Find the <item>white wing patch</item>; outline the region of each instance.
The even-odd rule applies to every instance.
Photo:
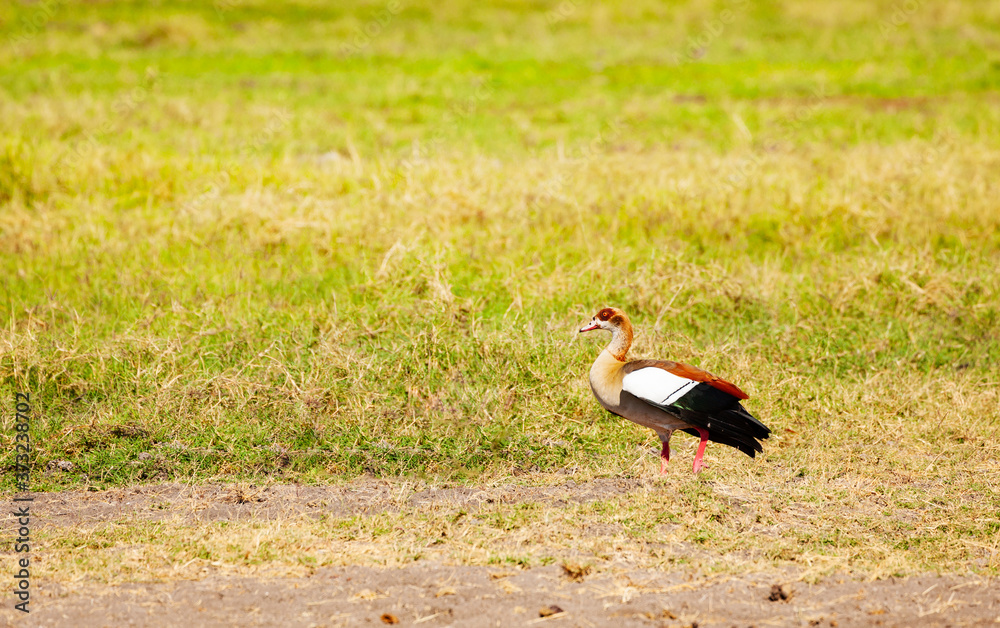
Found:
[[[648,367],[637,370],[625,375],[623,379],[623,390],[628,392],[642,399],[661,406],[671,405],[696,386],[698,382],[672,374],[665,370],[655,367]]]

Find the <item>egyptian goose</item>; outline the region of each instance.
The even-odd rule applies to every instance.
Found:
[[[760,441],[769,437],[770,429],[753,417],[739,402],[749,396],[735,385],[696,367],[671,361],[649,360],[625,360],[633,339],[633,328],[626,314],[618,308],[604,308],[595,315],[590,324],[580,329],[580,333],[604,328],[612,333],[611,342],[595,361],[588,377],[596,399],[609,412],[655,430],[662,442],[661,459],[661,474],[665,474],[670,453],[669,442],[672,433],[679,429],[701,438],[693,464],[694,473],[699,473],[704,466],[703,456],[708,440],[732,446],[752,457],[763,449]]]

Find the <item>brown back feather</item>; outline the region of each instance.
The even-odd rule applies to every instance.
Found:
[[[668,361],[647,359],[631,361],[624,366],[623,370],[627,374],[639,369],[651,367],[660,368],[675,375],[699,382],[705,383],[740,400],[750,398],[747,394],[734,384],[720,378],[705,370],[687,364]]]

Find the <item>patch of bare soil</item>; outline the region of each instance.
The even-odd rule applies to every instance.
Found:
[[[568,563],[528,569],[446,565],[425,560],[394,569],[359,566],[323,567],[306,576],[281,578],[213,572],[203,579],[105,586],[73,580],[64,584],[44,577],[32,581],[31,615],[15,612],[9,593],[0,607],[0,625],[79,626],[219,626],[242,625],[265,626],[692,626],[1000,626],[1000,583],[976,576],[930,576],[866,582],[844,576],[807,585],[794,571],[703,577],[682,568],[667,572],[618,565],[595,571],[585,564]],[[34,495],[31,520],[38,529],[166,519],[191,522],[287,519],[304,516],[355,516],[411,508],[457,506],[471,513],[487,503],[545,502],[554,505],[591,501],[648,489],[652,484],[642,479],[604,479],[551,486],[458,487],[427,490],[414,483],[368,479],[342,486],[150,485],[100,492],[76,491]],[[578,536],[608,536],[612,531],[581,525]]]
[[[76,491],[36,494],[32,510],[36,515],[39,526],[66,526],[113,521],[120,518],[152,521],[177,518],[194,522],[283,519],[295,515],[307,514],[335,516],[371,515],[407,507],[427,507],[443,504],[460,507],[471,513],[484,503],[509,503],[540,502],[555,506],[572,502],[588,502],[612,497],[653,485],[650,480],[606,478],[580,484],[570,481],[562,485],[537,487],[513,485],[487,488],[456,487],[414,491],[413,483],[370,479],[361,480],[342,486],[273,485],[265,487],[213,484],[188,485],[176,483],[137,486],[98,492]]]
[[[446,566],[418,563],[400,570],[359,567],[323,568],[308,577],[270,580],[215,575],[204,580],[75,589],[70,594],[54,583],[40,584],[32,601],[34,610],[24,625],[53,626],[234,626],[383,626],[721,626],[982,626],[1000,621],[997,585],[986,580],[934,577],[868,582],[833,579],[813,585],[793,583],[774,575],[689,579],[683,574],[635,571],[578,578],[557,566],[511,571],[485,567]],[[3,616],[14,619],[6,608]]]

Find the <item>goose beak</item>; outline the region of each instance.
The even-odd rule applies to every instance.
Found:
[[[591,324],[587,326],[580,329],[579,332],[580,333],[586,332],[598,329],[601,327],[596,321],[592,320]]]

